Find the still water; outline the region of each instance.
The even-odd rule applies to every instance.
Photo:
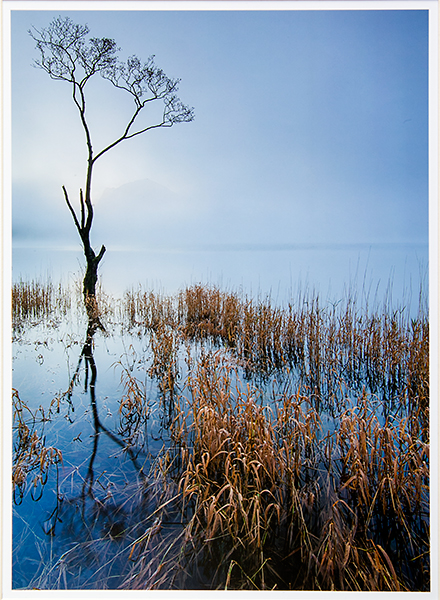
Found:
[[[411,311],[417,310],[420,286],[427,292],[428,280],[428,244],[391,244],[311,244],[258,246],[217,244],[201,247],[194,246],[131,250],[116,250],[109,246],[100,266],[101,283],[107,293],[118,295],[140,283],[144,288],[171,294],[188,285],[199,283],[218,285],[223,289],[242,290],[251,296],[271,296],[272,301],[286,303],[300,291],[317,291],[323,300],[337,301],[349,293],[356,292],[358,301],[382,302],[385,297],[400,306],[411,305]],[[80,249],[20,247],[13,247],[13,280],[51,277],[54,282],[61,280],[67,282],[80,273],[84,266],[84,260]]]
[[[13,362],[13,384],[28,407],[40,417],[39,406],[44,410],[44,422],[37,421],[36,431],[47,447],[62,449],[63,461],[58,469],[50,466],[48,480],[44,487],[30,485],[22,498],[16,493],[13,511],[13,588],[75,588],[118,587],[123,577],[114,577],[105,565],[112,558],[112,569],[118,569],[117,556],[125,544],[113,534],[119,528],[139,528],[154,510],[154,502],[143,491],[148,486],[142,471],[147,472],[162,446],[169,443],[166,427],[166,416],[159,405],[157,388],[153,382],[144,380],[148,414],[143,425],[137,432],[138,438],[133,445],[135,452],[127,451],[119,407],[125,389],[120,380],[124,367],[134,368],[136,373],[148,362],[149,356],[146,340],[130,335],[96,335],[91,356],[87,362],[82,356],[86,325],[78,320],[60,321],[56,323],[40,325],[25,331],[14,341]],[[89,556],[75,556],[79,543],[90,541]],[[63,561],[77,566],[63,568]],[[127,564],[127,544],[123,563]],[[71,384],[73,393],[65,394]]]

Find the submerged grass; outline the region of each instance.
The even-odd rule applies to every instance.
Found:
[[[39,500],[42,496],[44,487],[47,482],[50,468],[55,465],[58,473],[58,467],[62,461],[62,453],[58,448],[45,445],[44,424],[49,419],[41,405],[36,411],[32,411],[20,397],[18,391],[13,388],[12,393],[14,439],[14,452],[12,473],[13,497],[15,504],[20,504],[28,488],[34,500]],[[33,480],[29,481],[33,474]]]
[[[189,554],[186,570],[206,564],[217,565],[211,581],[212,587],[236,589],[369,590],[393,590],[426,589],[429,584],[428,446],[412,436],[408,428],[408,419],[380,422],[371,407],[369,394],[364,393],[340,415],[338,428],[326,433],[314,404],[306,390],[288,390],[275,394],[270,404],[263,403],[259,390],[240,382],[223,353],[216,352],[201,359],[188,379],[190,394],[183,397],[189,406],[180,408],[175,424],[178,445],[181,450],[179,487],[185,509],[190,516],[187,527]]]
[[[45,283],[37,280],[27,281],[20,280],[12,285],[12,322],[14,331],[19,330],[24,324],[35,323],[47,320],[56,315],[59,317],[65,315],[72,305],[72,291],[67,289],[60,284],[56,285],[49,279]]]
[[[143,375],[137,376],[133,363],[118,362],[125,391],[120,403],[120,432],[129,447],[136,446],[141,424],[148,418],[149,405],[143,379],[156,380],[171,440],[155,464],[155,481],[160,480],[163,497],[157,501],[153,517],[139,535],[134,527],[127,550],[122,587],[137,589],[170,588],[332,590],[357,591],[425,591],[430,589],[429,471],[429,323],[423,300],[416,318],[389,305],[376,308],[359,307],[352,295],[344,302],[322,305],[317,294],[302,295],[284,308],[273,304],[269,299],[257,300],[213,287],[195,285],[170,298],[140,289],[128,291],[119,303],[104,296],[106,326],[116,323],[124,330],[147,339],[151,359],[142,362]],[[14,296],[14,312],[21,323],[36,314],[24,292]],[[39,309],[42,315],[51,314],[49,308]],[[48,297],[39,290],[35,297]],[[167,534],[166,522],[173,524]]]

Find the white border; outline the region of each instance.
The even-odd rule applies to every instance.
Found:
[[[2,196],[1,226],[2,236],[2,309],[0,329],[3,342],[1,366],[2,416],[2,464],[3,472],[0,504],[2,513],[1,578],[1,598],[26,599],[40,598],[85,599],[158,597],[162,598],[201,597],[208,595],[238,594],[243,595],[258,594],[258,598],[276,595],[291,599],[338,598],[368,595],[378,599],[407,597],[427,600],[439,598],[439,554],[438,507],[439,491],[438,452],[439,413],[438,409],[440,360],[439,353],[439,180],[438,176],[439,158],[439,17],[437,0],[316,0],[312,1],[270,0],[112,0],[7,0],[2,3]],[[286,591],[262,592],[151,591],[99,591],[11,590],[12,560],[9,541],[12,533],[12,494],[9,476],[12,457],[12,429],[5,426],[13,420],[10,393],[12,385],[11,318],[11,259],[12,251],[11,218],[11,74],[10,22],[12,10],[80,10],[84,11],[103,10],[200,11],[259,10],[264,11],[293,10],[429,10],[429,254],[430,351],[431,484],[431,592],[290,592]]]
[[[4,13],[13,10],[74,10],[91,11],[96,10],[133,11],[137,10],[166,11],[221,11],[240,10],[267,11],[302,10],[407,10],[435,10],[438,6],[437,0],[3,0],[2,4]]]

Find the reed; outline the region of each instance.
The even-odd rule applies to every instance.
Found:
[[[152,361],[147,371],[148,375],[158,381],[160,391],[164,400],[169,396],[168,402],[172,403],[175,393],[176,384],[179,377],[179,346],[180,342],[178,332],[174,329],[163,324],[159,324],[153,331],[150,338],[150,345],[152,353]]]
[[[175,445],[174,474],[181,496],[184,533],[178,560],[182,584],[200,576],[206,564],[217,565],[210,586],[231,589],[389,590],[426,589],[429,584],[429,514],[428,509],[429,459],[429,330],[426,314],[411,320],[404,310],[378,310],[370,312],[357,306],[353,296],[337,305],[322,306],[318,295],[303,296],[285,308],[214,288],[195,285],[166,302],[151,294],[138,295],[130,323],[149,329],[153,357],[147,374],[159,381],[162,398],[168,397],[172,439]],[[187,375],[178,394],[179,346],[187,345]],[[321,424],[321,413],[332,414],[334,429],[324,435]],[[284,381],[280,390],[273,384]]]
[[[141,447],[148,444],[146,437],[146,427],[150,414],[151,407],[148,401],[145,383],[137,378],[133,373],[136,360],[136,355],[133,349],[125,354],[124,361],[122,357],[113,367],[119,367],[121,372],[120,379],[124,392],[119,403],[119,422],[118,433],[123,439],[127,447]]]
[[[342,411],[338,428],[323,437],[320,417],[307,390],[285,391],[274,397],[270,407],[262,401],[262,391],[240,381],[229,355],[218,351],[203,355],[193,368],[187,382],[189,394],[180,400],[188,405],[181,407],[175,421],[175,439],[181,451],[179,488],[182,494],[183,510],[187,516],[186,571],[190,572],[208,562],[217,566],[211,586],[238,589],[362,590],[366,591],[424,589],[429,585],[429,518],[428,503],[429,459],[428,446],[412,436],[408,418],[380,423],[375,411],[374,398],[365,393],[360,395],[355,405]]]
[[[37,323],[55,316],[65,315],[72,305],[72,298],[73,292],[65,287],[60,283],[56,285],[49,279],[44,283],[37,280],[27,281],[20,280],[12,285],[12,322],[14,330],[19,328],[23,322],[31,323]]]
[[[249,376],[270,376],[286,367],[296,370],[304,383],[322,397],[338,398],[341,386],[350,386],[360,393],[364,387],[393,403],[407,407],[422,406],[426,408],[429,396],[429,327],[427,315],[423,312],[412,320],[404,309],[369,312],[367,308],[359,309],[350,295],[345,304],[321,306],[318,296],[301,296],[296,304],[290,304],[286,307],[272,306],[269,299],[262,301],[252,300],[229,293],[221,294],[217,288],[205,288],[199,285],[188,289],[179,295],[179,323],[183,337],[191,341],[210,341],[217,347],[222,344],[232,349]]]
[[[159,327],[176,325],[176,310],[174,300],[159,293],[143,291],[140,286],[136,289],[132,289],[125,292],[122,302],[121,315],[127,322],[129,329],[140,329],[140,331],[147,331],[154,330]]]
[[[29,475],[34,474],[30,487],[30,492],[33,499],[38,500],[42,496],[44,488],[47,483],[50,470],[52,466],[56,466],[58,476],[58,468],[62,461],[62,454],[60,450],[52,446],[45,446],[44,424],[47,419],[43,408],[39,407],[36,411],[32,411],[20,397],[18,391],[14,389],[12,395],[14,440],[12,474],[13,496],[15,504],[20,504],[29,485]],[[41,431],[36,430],[39,423]]]

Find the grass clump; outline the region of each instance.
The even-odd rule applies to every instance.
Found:
[[[25,326],[31,324],[33,325],[56,318],[59,319],[66,315],[72,304],[72,295],[70,290],[64,288],[61,283],[56,286],[49,278],[45,283],[35,280],[29,282],[20,280],[12,285],[12,322],[13,332],[17,334],[24,329]]]
[[[46,446],[43,431],[37,432],[37,423],[42,423],[42,430],[46,419],[44,411],[41,407],[33,412],[20,397],[18,391],[14,389],[12,394],[13,414],[14,446],[14,452],[12,473],[13,497],[15,504],[20,504],[22,500],[29,483],[28,476],[34,474],[30,489],[31,496],[35,500],[40,499],[48,479],[50,468],[54,465],[57,469],[62,462],[62,454],[60,450],[52,446]]]
[[[227,357],[218,351],[201,357],[188,378],[187,407],[180,407],[175,423],[176,443],[181,450],[179,487],[187,520],[184,570],[203,581],[206,565],[215,565],[210,584],[211,588],[244,589],[350,590],[363,591],[427,589],[429,585],[429,457],[428,446],[412,436],[407,419],[379,421],[372,406],[374,399],[366,393],[359,396],[354,406],[347,400],[335,430],[324,432],[319,414],[306,390],[286,390],[274,395],[269,405],[260,390],[242,382]]]

